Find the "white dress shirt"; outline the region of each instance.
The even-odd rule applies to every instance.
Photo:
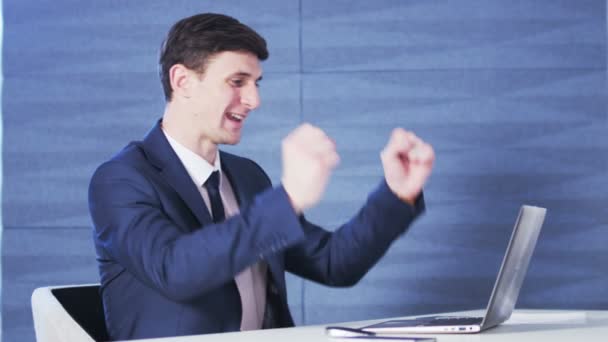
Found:
[[[226,219],[234,215],[239,214],[239,207],[232,187],[228,179],[221,169],[220,155],[218,151],[213,165],[172,138],[163,129],[163,132],[172,148],[175,152],[199,191],[211,215],[211,208],[209,196],[204,184],[213,171],[220,171],[220,194],[224,208]],[[242,310],[241,330],[248,330],[261,329],[263,321],[266,298],[266,279],[267,265],[263,262],[258,262],[238,273],[235,277],[235,281],[241,298]]]

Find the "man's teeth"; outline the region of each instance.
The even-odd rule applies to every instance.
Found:
[[[245,117],[245,116],[240,114],[234,113],[229,113],[229,116],[234,119],[240,121],[242,121]]]

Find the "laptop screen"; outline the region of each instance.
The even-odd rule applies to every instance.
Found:
[[[546,209],[532,206],[524,205],[521,208],[517,219],[497,278],[491,296],[482,325],[482,329],[486,329],[497,325],[507,320],[513,311],[518,298],[520,289],[526,274],[546,213]]]

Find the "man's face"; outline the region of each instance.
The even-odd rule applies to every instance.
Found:
[[[211,57],[203,75],[196,75],[187,105],[190,110],[192,125],[197,125],[199,132],[199,136],[215,144],[236,144],[240,141],[243,124],[249,113],[260,105],[260,100],[258,90],[258,83],[261,79],[262,72],[259,60],[254,54],[242,52],[234,52],[228,51],[219,53]]]

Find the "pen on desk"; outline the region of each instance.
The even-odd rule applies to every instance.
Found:
[[[367,331],[360,329],[344,327],[332,326],[327,326],[326,329],[326,334],[331,337],[346,337],[369,336],[375,336],[375,333]]]
[[[334,326],[327,326],[326,329],[326,335],[333,338],[365,339],[381,339],[398,340],[404,342],[434,342],[437,340],[432,337],[420,337],[398,336],[394,336],[380,335],[376,333],[360,329],[354,328]]]

